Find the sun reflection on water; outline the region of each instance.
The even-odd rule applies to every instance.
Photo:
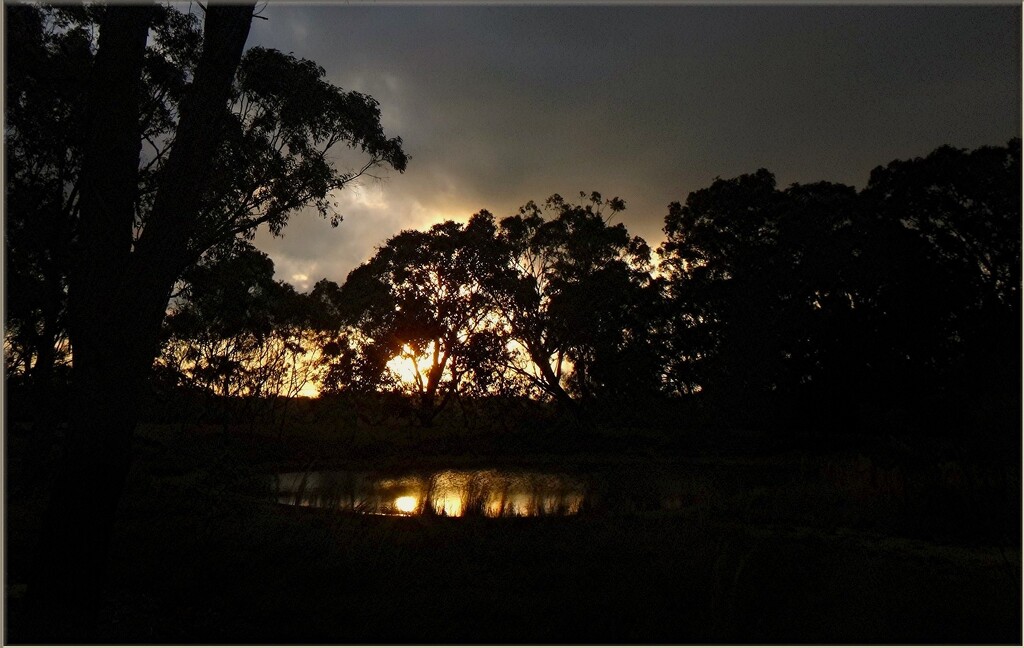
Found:
[[[434,512],[438,515],[453,517],[462,517],[464,510],[464,505],[462,497],[459,493],[450,491],[445,491],[434,494],[431,501]]]
[[[326,472],[284,473],[275,477],[275,488],[278,502],[294,505],[332,508],[381,515],[436,515],[446,517],[482,516],[487,517],[515,517],[545,515],[572,515],[580,512],[585,489],[580,481],[564,475],[490,470],[450,471],[382,478],[366,473]]]

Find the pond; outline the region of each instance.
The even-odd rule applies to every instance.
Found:
[[[404,472],[339,470],[288,472],[270,476],[264,484],[279,504],[322,508],[378,515],[434,515],[450,517],[513,517],[574,515],[580,513],[621,513],[674,510],[699,505],[718,496],[702,469],[694,467],[646,464],[545,470],[536,468],[409,470]]]
[[[580,512],[589,487],[582,478],[565,474],[524,471],[494,470],[444,470],[392,476],[352,471],[322,471],[281,473],[272,477],[271,489],[280,504],[332,509],[382,515],[418,515],[504,517],[556,515],[572,515]]]

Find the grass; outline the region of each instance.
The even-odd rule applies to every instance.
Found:
[[[1019,643],[1021,638],[1020,470],[920,452],[905,457],[874,451],[661,455],[604,441],[570,453],[571,445],[530,446],[520,439],[507,455],[499,442],[477,444],[450,431],[432,431],[433,439],[450,439],[431,455],[411,436],[376,433],[356,442],[306,428],[288,436],[253,437],[248,431],[165,426],[140,428],[137,460],[122,503],[112,550],[112,576],[102,610],[100,643],[130,643]],[[456,467],[499,467],[503,462],[543,472],[551,468],[583,476],[593,489],[578,515],[511,518],[384,517],[279,505],[255,494],[268,473],[324,466],[424,471]],[[38,491],[24,486],[7,502],[8,642],[18,642],[20,606],[41,503]],[[18,468],[27,436],[8,436],[8,493],[28,479]],[[482,484],[466,483],[465,500],[471,509],[483,507]],[[659,443],[652,433],[644,445]]]

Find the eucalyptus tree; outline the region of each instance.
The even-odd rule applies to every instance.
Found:
[[[764,306],[753,301],[767,295],[758,289],[746,289],[744,284],[771,279],[768,256],[777,236],[775,223],[779,200],[773,175],[763,170],[729,180],[717,180],[709,187],[690,194],[685,204],[671,203],[665,222],[666,240],[658,250],[663,274],[668,278],[673,308],[672,327],[673,363],[669,371],[677,391],[706,390],[711,382],[727,383],[739,378],[728,375],[755,358],[744,343],[736,352],[738,367],[725,367],[714,358],[728,352],[729,328],[740,325],[731,312],[743,308],[755,313]],[[757,318],[747,318],[745,324],[757,327]],[[761,312],[765,322],[769,312]]]
[[[854,188],[825,182],[777,189],[774,176],[763,169],[731,179],[718,179],[708,187],[691,193],[684,204],[672,203],[665,221],[666,240],[659,249],[662,273],[668,280],[671,310],[668,343],[672,351],[666,373],[675,391],[683,393],[701,391],[729,410],[743,410],[760,417],[766,398],[779,399],[828,384],[853,389],[857,383],[853,372],[864,351],[867,296],[864,288],[866,235]]]
[[[885,359],[885,370],[878,376],[879,388],[891,394],[894,407],[914,405],[940,413],[935,425],[947,425],[958,419],[965,430],[980,427],[1003,432],[1003,440],[1018,438],[1009,446],[1019,448],[1021,329],[1020,319],[1021,253],[1021,142],[1017,137],[1003,146],[984,146],[972,151],[943,146],[922,157],[894,161],[874,169],[860,199],[880,233],[873,256],[878,272],[874,297],[877,310],[875,348]]]
[[[656,342],[660,314],[661,286],[651,275],[650,248],[640,237],[631,237],[623,224],[610,222],[626,205],[620,198],[604,200],[599,193],[581,194],[582,204],[569,203],[556,193],[541,206],[531,201],[516,214],[501,221],[498,237],[510,254],[510,269],[494,292],[500,312],[522,354],[510,368],[540,391],[564,405],[600,399],[620,399],[661,390],[660,347]]]
[[[243,407],[251,425],[281,409],[309,383],[313,383],[321,367],[319,352],[321,345],[318,332],[328,326],[337,328],[325,303],[313,294],[298,294],[290,284],[274,280],[274,264],[266,255],[246,243],[227,254],[210,254],[184,273],[181,289],[174,300],[164,326],[164,343],[156,364],[163,377],[192,392],[206,394],[234,412]]]
[[[93,614],[114,514],[130,463],[131,434],[137,421],[140,390],[152,366],[169,297],[178,278],[209,249],[249,236],[263,223],[278,234],[295,211],[309,204],[337,223],[330,196],[367,170],[386,165],[404,171],[407,160],[399,139],[384,136],[378,105],[372,98],[332,86],[319,66],[275,51],[255,48],[242,56],[255,4],[207,5],[200,30],[198,19],[179,18],[172,37],[163,35],[156,21],[164,10],[156,7],[107,6],[94,8],[99,34],[87,65],[85,97],[80,118],[81,161],[64,186],[63,205],[73,204],[67,256],[67,323],[73,354],[71,419],[64,462],[47,515],[36,580],[31,587],[35,610],[53,622],[40,626],[55,637],[73,638],[87,629]],[[366,160],[354,170],[339,170],[328,154],[340,144],[360,150]],[[59,55],[44,65],[64,65]],[[43,125],[52,134],[61,126]]]
[[[942,147],[929,155],[876,168],[864,190],[826,182],[777,189],[774,176],[765,170],[714,183],[671,205],[665,223],[666,240],[659,250],[670,296],[668,377],[677,392],[704,390],[725,409],[758,415],[757,402],[791,411],[774,413],[819,422],[827,417],[853,423],[865,412],[876,419],[887,412],[914,411],[915,418],[947,429],[964,416],[953,411],[966,395],[1019,393],[1019,364],[1020,196],[1011,187],[1020,170],[1019,139],[1003,147],[984,147],[972,152]]]
[[[345,326],[341,340],[335,343],[333,360],[324,385],[325,391],[389,391],[413,395],[420,423],[427,426],[458,395],[491,393],[500,377],[507,351],[501,322],[494,316],[492,295],[489,289],[505,268],[506,258],[490,214],[483,212],[474,215],[465,226],[449,220],[424,231],[406,230],[388,240],[369,261],[352,271],[340,291],[341,316]]]
[[[55,408],[50,395],[51,379],[70,368],[67,313],[67,278],[73,227],[77,217],[77,180],[80,173],[85,130],[84,111],[95,47],[94,28],[99,12],[95,6],[59,6],[8,4],[4,6],[6,23],[5,56],[5,219],[4,238],[5,266],[5,325],[4,348],[6,376],[12,383],[23,383],[32,388],[37,407],[36,433]],[[163,33],[171,29],[172,13],[159,10],[154,19],[154,31]]]

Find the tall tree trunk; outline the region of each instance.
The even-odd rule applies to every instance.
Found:
[[[29,594],[29,605],[35,632],[30,641],[80,641],[89,639],[102,588],[106,551],[116,507],[127,471],[137,380],[130,380],[128,389],[110,378],[124,369],[123,332],[116,308],[130,247],[140,148],[139,109],[142,64],[152,7],[108,8],[100,26],[99,46],[94,65],[81,185],[81,220],[69,286],[70,332],[74,347],[71,421],[63,457],[44,522]]]
[[[207,7],[204,51],[190,91],[182,104],[174,146],[163,171],[153,211],[140,240],[133,246],[132,236],[140,149],[139,102],[142,64],[152,7],[109,7],[101,24],[99,47],[95,62],[90,124],[81,180],[80,225],[69,281],[69,325],[74,351],[70,426],[65,455],[45,519],[28,603],[34,627],[26,641],[77,642],[92,640],[105,580],[108,548],[118,505],[130,465],[132,435],[137,422],[139,399],[158,347],[159,329],[173,285],[181,271],[203,251],[189,249],[206,180],[218,145],[232,82],[248,33],[254,4],[243,5]]]

